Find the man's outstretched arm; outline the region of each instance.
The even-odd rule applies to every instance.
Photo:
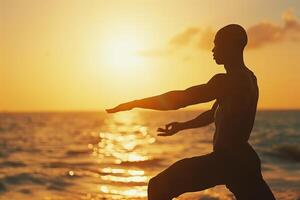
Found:
[[[211,124],[213,121],[214,123],[214,115],[218,105],[217,100],[213,105],[211,109],[200,114],[200,115],[193,119],[185,122],[173,122],[166,125],[165,128],[158,128],[157,132],[163,132],[158,134],[160,136],[169,136],[173,135],[178,132],[187,129],[189,129],[202,127]]]
[[[172,91],[159,95],[142,99],[129,102],[121,104],[114,108],[105,110],[110,113],[121,111],[130,110],[134,108],[141,108],[157,110],[174,110],[185,107],[191,105],[199,103],[207,102],[215,99],[223,93],[224,74],[217,74],[205,84],[203,84],[191,87],[185,90],[180,90]]]
[[[134,108],[141,108],[157,110],[175,110],[181,107],[180,103],[175,99],[181,98],[182,95],[183,97],[183,91],[179,90],[175,91],[172,91],[159,95],[146,98],[138,100],[136,100],[121,104],[116,107],[112,109],[107,109],[107,112],[112,113],[121,111],[130,110]]]

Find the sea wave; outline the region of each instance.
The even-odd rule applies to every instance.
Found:
[[[291,161],[300,162],[300,146],[295,144],[284,144],[280,145],[276,145],[271,148],[271,151],[268,152],[268,154],[284,159],[290,160]]]
[[[68,181],[61,177],[57,177],[53,176],[53,177],[48,176],[44,176],[40,174],[23,173],[19,173],[17,174],[3,177],[0,181],[0,192],[6,192],[8,187],[6,186],[19,185],[27,185],[27,186],[31,184],[36,185],[44,185],[49,190],[63,190],[67,187],[72,185],[72,182]]]

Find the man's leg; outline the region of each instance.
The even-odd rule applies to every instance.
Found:
[[[149,181],[148,190],[148,200],[169,200],[182,194],[186,192],[191,192],[203,190],[220,184],[224,184],[224,165],[214,152],[206,155],[183,159],[176,162],[165,170],[160,173]]]
[[[228,187],[230,190],[235,196],[237,200],[252,200],[256,199],[271,200],[275,200],[275,198],[272,192],[266,182],[261,178],[260,179],[254,180],[246,180],[243,182],[237,183],[237,185],[232,187]]]
[[[245,148],[240,148],[239,151],[232,152],[229,154],[223,156],[226,161],[228,179],[226,186],[235,196],[237,200],[252,200],[256,199],[271,200],[275,200],[275,198],[267,184],[264,180],[261,171],[261,162],[257,154],[250,145]]]

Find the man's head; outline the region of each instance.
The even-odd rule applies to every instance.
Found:
[[[214,43],[214,48],[212,49],[213,55],[214,58],[217,64],[227,64],[231,63],[236,59],[243,55],[243,50],[247,43],[247,35],[245,30],[242,26],[235,24],[231,24],[222,28],[216,33]]]

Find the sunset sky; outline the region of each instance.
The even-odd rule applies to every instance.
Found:
[[[114,106],[123,102],[159,94],[172,90],[182,89],[208,81],[215,73],[224,72],[223,65],[215,65],[211,52],[214,33],[220,28],[231,23],[241,24],[248,32],[249,42],[245,54],[246,65],[257,75],[260,89],[259,109],[300,109],[300,1],[292,0],[228,0],[224,1],[210,0],[76,0],[0,0],[0,111],[38,111],[61,110],[101,110]],[[205,108],[210,104],[191,106],[190,108]]]

